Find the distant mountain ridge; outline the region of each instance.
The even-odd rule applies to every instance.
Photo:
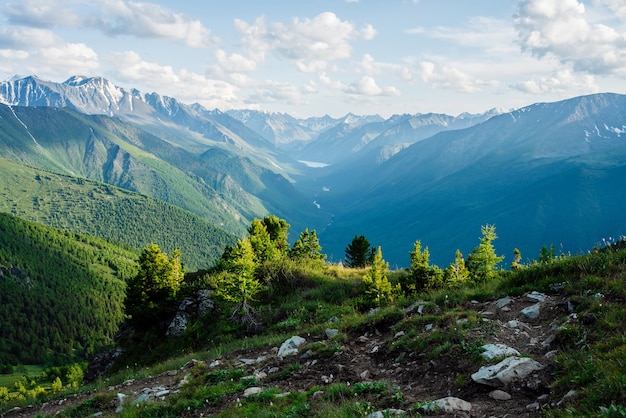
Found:
[[[479,115],[401,114],[385,119],[375,115],[299,119],[290,115],[252,110],[210,111],[199,105],[185,105],[172,98],[117,88],[103,79],[74,77],[61,84],[42,82],[32,77],[0,83],[0,100],[15,106],[9,109],[19,115],[18,105],[71,106],[78,111],[105,111],[152,135],[120,135],[130,130],[103,116],[91,116],[103,130],[125,139],[118,143],[122,152],[110,160],[110,168],[135,167],[121,156],[134,156],[128,144],[155,156],[157,160],[191,176],[193,187],[212,191],[207,195],[220,198],[225,211],[245,225],[247,218],[269,213],[285,218],[295,229],[317,229],[322,245],[336,261],[344,256],[343,250],[352,236],[365,234],[372,243],[383,246],[386,258],[394,265],[407,265],[407,253],[418,238],[431,247],[432,259],[439,263],[451,259],[457,246],[466,254],[475,243],[481,224],[495,223],[506,254],[516,247],[534,255],[542,245],[562,245],[563,251],[584,251],[604,236],[626,233],[626,219],[620,209],[626,202],[619,185],[626,184],[624,143],[626,106],[625,96],[606,92],[552,103],[538,103],[506,113],[496,109]],[[20,142],[42,161],[42,152],[24,130],[16,124],[6,129],[20,130]],[[76,160],[76,156],[55,156],[59,167]],[[98,153],[84,152],[85,159],[94,159]],[[321,163],[309,167],[301,162]]]

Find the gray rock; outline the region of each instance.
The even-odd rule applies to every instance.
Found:
[[[139,404],[148,402],[150,399],[150,395],[145,393],[143,393],[132,402],[133,407],[134,406]]]
[[[486,344],[481,347],[484,350],[481,354],[482,357],[490,360],[496,358],[502,358],[512,356],[518,356],[520,355],[519,351],[514,348],[507,346],[508,345],[497,343],[499,344]]]
[[[166,336],[178,337],[182,336],[185,332],[190,318],[189,314],[183,310],[179,310],[174,317],[170,323],[168,327],[166,332]]]
[[[212,290],[205,289],[201,289],[196,292],[197,304],[197,311],[198,315],[202,316],[207,314],[215,310],[216,306],[215,302],[212,298],[213,292]]]
[[[426,412],[443,412],[447,413],[466,412],[470,412],[472,408],[472,404],[468,402],[459,398],[449,396],[447,397],[435,400],[423,406],[422,409]]]
[[[288,339],[283,343],[279,349],[278,354],[279,357],[284,357],[292,355],[296,355],[298,352],[298,347],[305,343],[306,341],[305,339],[299,336],[293,336]]]
[[[337,329],[330,329],[330,328],[325,330],[326,337],[330,339],[331,338],[335,336],[339,333],[339,330]]]
[[[380,411],[376,411],[367,415],[367,418],[383,418],[388,417],[394,415],[405,415],[406,411],[399,409],[388,409]]]
[[[522,315],[529,319],[535,319],[539,316],[540,312],[540,303],[536,303],[536,304],[529,306],[525,308],[521,311],[521,315]]]
[[[262,388],[260,387],[250,387],[246,389],[245,390],[243,394],[244,397],[248,397],[252,395],[257,394],[262,392]]]
[[[528,375],[537,370],[540,370],[544,367],[536,361],[529,358],[514,357],[508,357],[495,365],[482,367],[475,373],[471,375],[472,380],[478,383],[496,387],[505,386],[511,383],[525,379]]]
[[[496,307],[500,309],[508,305],[512,302],[512,299],[508,296],[505,297],[500,299],[495,302]]]
[[[527,298],[533,301],[540,302],[542,302],[546,300],[548,296],[540,292],[534,291],[533,291],[527,295]]]
[[[495,400],[504,401],[510,400],[512,397],[510,394],[504,391],[500,390],[494,390],[488,394],[489,397]]]

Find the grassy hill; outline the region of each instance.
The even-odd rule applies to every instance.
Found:
[[[0,213],[0,364],[64,364],[69,361],[87,359],[103,346],[110,344],[123,315],[123,299],[126,279],[136,274],[138,253],[111,244],[103,240],[26,221],[8,214]]]
[[[193,326],[187,337],[202,335],[203,349],[181,355],[179,346],[166,361],[147,366],[128,366],[98,382],[79,388],[45,393],[22,402],[8,400],[4,410],[7,418],[37,413],[40,417],[117,416],[120,405],[124,417],[214,416],[219,417],[360,417],[378,411],[397,410],[401,416],[447,416],[434,402],[452,396],[466,402],[472,416],[532,416],[565,417],[592,416],[624,416],[626,385],[622,365],[626,360],[625,323],[626,277],[626,249],[623,241],[583,256],[549,256],[511,271],[503,271],[492,281],[453,286],[403,296],[373,311],[364,305],[362,277],[367,271],[337,267],[277,266],[284,276],[255,305],[265,327],[257,334],[241,333],[227,321],[231,311],[223,309],[206,318],[203,326]],[[483,356],[484,344],[496,342],[518,350],[520,358],[536,362],[536,371],[505,384],[490,385],[475,381],[473,376],[478,370],[499,364],[507,355],[490,359]],[[277,350],[286,339],[296,335],[305,338],[296,355],[277,356]],[[539,315],[532,318],[523,312],[538,304]],[[392,283],[400,279],[404,272],[388,272]],[[64,403],[47,401],[62,398]]]
[[[190,212],[158,200],[99,182],[58,174],[30,167],[0,158],[0,170],[3,174],[0,178],[0,212],[5,212],[49,226],[66,229],[125,244],[133,248],[142,248],[155,242],[165,251],[170,253],[177,248],[181,250],[186,267],[193,270],[210,266],[221,254],[225,246],[235,243],[234,236]]]

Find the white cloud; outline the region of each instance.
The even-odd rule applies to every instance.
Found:
[[[11,27],[4,29],[0,29],[0,46],[10,49],[15,48],[39,48],[50,47],[58,45],[62,45],[64,41],[48,29],[41,29],[26,27]]]
[[[498,81],[486,81],[474,78],[468,74],[454,67],[445,65],[441,65],[428,61],[423,61],[419,63],[421,78],[425,83],[434,88],[439,88],[455,90],[464,93],[476,93],[481,91],[484,86],[498,86]]]
[[[392,86],[382,88],[378,86],[374,78],[370,76],[364,76],[359,80],[351,84],[346,90],[347,93],[360,95],[371,96],[399,96],[400,94],[399,90]]]
[[[188,71],[184,69],[176,70],[172,66],[145,61],[136,53],[131,51],[110,54],[106,59],[107,63],[113,68],[110,72],[118,79],[134,86],[142,86],[162,94],[172,96],[184,102],[196,101],[208,108],[229,108],[239,104],[239,100],[236,94],[237,88],[233,85],[226,82],[209,78],[204,75]]]
[[[87,21],[111,36],[124,35],[131,35],[146,38],[156,38],[180,41],[191,47],[204,47],[212,45],[211,32],[198,20],[184,14],[173,12],[156,4],[145,2],[138,2],[122,0],[101,0],[93,3],[98,12]]]
[[[595,80],[592,75],[575,73],[570,70],[561,70],[549,77],[545,77],[526,81],[516,84],[514,88],[525,93],[536,94],[558,94],[562,95],[585,94],[595,93],[599,91],[599,87],[595,84]]]
[[[276,22],[267,24],[264,17],[258,17],[252,25],[240,19],[235,19],[235,27],[242,38],[242,43],[246,50],[248,55],[257,61],[262,59],[271,51],[294,62],[297,68],[303,72],[313,72],[327,69],[331,61],[346,59],[351,56],[352,48],[350,42],[358,39],[369,40],[376,36],[376,31],[372,25],[367,25],[358,31],[352,22],[340,20],[333,12],[324,12],[312,18],[295,18],[289,23]]]
[[[73,10],[68,6],[66,1],[54,0],[21,0],[17,2],[3,6],[3,11],[6,15],[10,23],[21,25],[42,27],[63,26],[79,26],[80,20]]]
[[[575,0],[521,0],[519,6],[515,26],[522,49],[540,58],[552,56],[575,71],[626,76],[626,70],[623,64],[626,60],[626,34],[619,29],[609,26],[602,22],[593,22],[584,4]],[[601,0],[598,2],[609,7],[616,13],[624,13],[624,1]]]

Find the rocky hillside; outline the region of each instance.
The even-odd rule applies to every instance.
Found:
[[[184,416],[316,416],[405,416],[514,417],[541,416],[549,411],[550,416],[585,416],[624,411],[621,399],[626,387],[614,365],[623,360],[623,311],[626,252],[607,250],[581,257],[555,258],[508,274],[497,282],[419,295],[396,304],[355,315],[333,315],[318,323],[299,326],[293,316],[279,322],[282,332],[267,333],[220,345],[151,368],[118,374],[89,387],[85,391],[6,412],[3,417],[50,416]]]

